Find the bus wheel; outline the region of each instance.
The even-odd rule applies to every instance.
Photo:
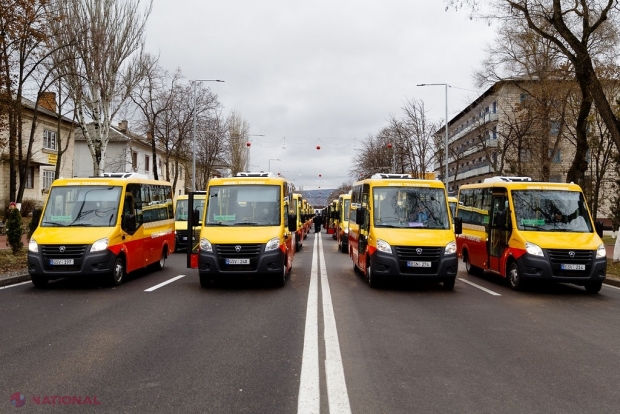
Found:
[[[443,282],[443,286],[444,290],[452,290],[454,289],[456,277],[452,278],[444,279]]]
[[[367,275],[368,283],[371,288],[378,288],[380,284],[377,277],[374,274],[371,263],[367,268]]]
[[[38,288],[42,288],[46,287],[50,279],[44,276],[36,275],[31,275],[31,280],[34,286]]]
[[[111,282],[113,286],[117,286],[121,284],[124,280],[125,274],[125,263],[123,258],[119,256],[115,260],[113,269],[112,273]]]
[[[158,262],[154,264],[156,265],[153,267],[157,270],[161,270],[164,268],[167,256],[167,251],[165,247],[162,251],[161,257],[160,258]]]
[[[274,276],[273,282],[274,286],[278,287],[282,287],[285,285],[287,274],[287,272],[286,265],[287,261],[285,257],[282,264],[282,271],[280,275]]]
[[[597,281],[599,282],[588,282],[584,285],[585,289],[588,293],[594,294],[599,292],[601,290],[602,286],[602,281]]]
[[[302,245],[301,241],[297,238],[296,237],[295,246],[295,251],[298,252],[301,250],[302,246]]]
[[[470,260],[467,254],[464,254],[463,259],[464,260],[467,273],[471,275],[480,275],[482,269],[478,268],[480,267],[475,266],[470,263]]]
[[[509,285],[512,289],[516,290],[520,290],[523,286],[523,282],[521,278],[518,266],[516,262],[512,261],[509,265],[507,275]]]

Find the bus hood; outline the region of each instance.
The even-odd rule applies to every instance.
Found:
[[[376,239],[381,239],[393,246],[416,246],[445,247],[451,241],[455,241],[455,237],[454,232],[450,229],[445,230],[417,228],[374,228],[373,233]]]
[[[533,243],[544,249],[564,249],[587,250],[596,250],[603,242],[596,233],[555,232],[521,231],[521,235],[524,240],[528,242]]]
[[[256,227],[257,226],[248,227],[243,227],[239,226],[231,227],[209,226],[202,229],[201,234],[201,238],[205,238],[213,244],[262,244],[266,243],[273,238],[279,237],[281,239],[284,233],[282,226]]]
[[[32,237],[39,245],[60,244],[89,245],[103,238],[110,237],[117,227],[38,227],[35,231]],[[113,244],[111,239],[109,244]]]

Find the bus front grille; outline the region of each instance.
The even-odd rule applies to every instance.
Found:
[[[584,277],[590,274],[592,266],[594,251],[584,250],[560,249],[548,249],[547,251],[550,260],[553,276],[570,277]],[[584,265],[586,269],[578,270],[570,270],[562,269],[563,265]]]
[[[88,247],[87,245],[40,245],[44,269],[47,271],[57,272],[74,271],[80,271],[85,253]],[[73,259],[73,265],[52,265],[52,260],[56,260],[59,259]]]
[[[441,257],[441,248],[437,247],[411,246],[396,246],[395,250],[401,273],[430,274],[435,274],[438,272],[439,264]],[[419,266],[413,267],[407,265],[408,262],[421,262],[430,263],[430,267],[423,267]]]
[[[259,258],[263,244],[227,244],[225,245],[216,245],[215,249],[219,266],[222,271],[253,271],[257,270]],[[249,259],[249,264],[227,264],[228,259]]]

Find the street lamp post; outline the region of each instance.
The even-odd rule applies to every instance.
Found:
[[[428,84],[419,84],[416,86],[445,86],[445,178],[445,182],[446,190],[450,189],[449,188],[448,183],[448,177],[449,171],[448,167],[449,159],[448,144],[449,146],[448,115],[448,88],[450,85],[446,83],[430,83]]]
[[[197,101],[197,97],[195,85],[200,82],[224,82],[226,81],[215,79],[197,79],[195,80],[191,80],[190,83],[192,88],[193,98],[193,115],[192,138],[192,192],[196,192],[196,120],[197,116],[196,112]]]
[[[263,137],[266,135],[262,134],[249,134],[248,137],[248,141],[246,144],[246,168],[245,166],[246,171],[250,171],[250,150],[251,144],[249,136],[250,137],[254,137],[252,136],[259,137]]]
[[[271,170],[270,165],[271,161],[275,160],[276,161],[282,161],[279,159],[269,159],[268,164],[268,168],[267,172],[271,172]]]

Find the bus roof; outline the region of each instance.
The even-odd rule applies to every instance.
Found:
[[[128,176],[124,177],[87,177],[65,178],[55,179],[51,187],[77,185],[75,186],[100,185],[104,186],[107,185],[123,185],[129,183],[157,184],[162,185],[172,185],[167,181],[157,180],[133,176]]]
[[[465,184],[460,186],[459,190],[473,188],[482,188],[497,187],[515,190],[554,190],[577,191],[581,191],[581,187],[577,184],[571,183],[544,182],[528,181],[514,182],[516,181],[501,181],[484,182],[483,183]]]

